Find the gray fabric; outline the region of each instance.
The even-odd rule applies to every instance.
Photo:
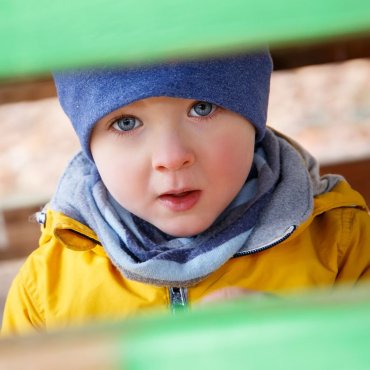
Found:
[[[310,154],[294,141],[279,133],[269,131],[264,140],[266,146],[277,145],[281,158],[281,169],[280,180],[275,189],[269,203],[264,210],[246,245],[238,252],[243,253],[252,252],[259,249],[263,249],[273,244],[278,240],[283,238],[307,219],[312,214],[314,196],[330,191],[342,177],[338,175],[329,175],[321,177],[319,173],[319,166],[317,161]]]

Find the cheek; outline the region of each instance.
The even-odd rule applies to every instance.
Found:
[[[229,179],[235,179],[244,183],[245,180],[250,170],[254,152],[254,138],[251,138],[242,131],[241,135],[231,135],[220,138],[215,142],[214,149],[211,156],[213,163],[213,167],[215,171],[222,171],[224,177],[229,177]]]
[[[142,195],[145,191],[143,188],[142,184],[145,184],[145,181],[141,180],[137,173],[131,169],[126,167],[122,170],[118,170],[114,168],[108,172],[108,171],[101,173],[102,179],[106,187],[110,193],[121,206],[125,208],[134,213],[137,206],[141,203]]]
[[[138,164],[137,156],[130,155],[130,153],[122,153],[122,149],[119,153],[114,153],[114,151],[110,150],[103,153],[95,153],[94,160],[103,182],[108,190],[112,195],[122,206],[126,206],[126,203],[130,203],[130,199],[137,199],[138,195],[142,191],[141,186],[144,182],[141,177],[141,172],[137,169],[142,167]]]

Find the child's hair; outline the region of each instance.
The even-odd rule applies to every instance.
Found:
[[[54,78],[61,106],[69,117],[80,140],[83,149],[87,156],[92,159],[89,145],[91,132],[96,122],[106,115],[123,106],[144,98],[164,96],[190,99],[210,102],[240,114],[253,124],[256,129],[256,141],[263,139],[265,130],[272,62],[269,52],[264,50],[248,54],[216,58],[164,63],[155,65],[135,66],[123,68],[85,69],[54,73]]]

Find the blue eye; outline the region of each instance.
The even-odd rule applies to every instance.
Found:
[[[122,117],[115,120],[112,125],[113,128],[119,131],[130,131],[137,128],[141,126],[142,124],[140,120],[134,117],[126,116],[127,117]]]
[[[193,105],[189,113],[190,116],[200,117],[204,117],[209,115],[213,113],[216,109],[218,107],[214,104],[207,102],[203,101],[199,101]]]

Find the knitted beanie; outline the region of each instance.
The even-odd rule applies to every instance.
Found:
[[[210,102],[237,113],[241,115],[254,125],[256,132],[256,140],[260,141],[264,136],[266,121],[272,61],[268,51],[264,50],[252,54],[176,62],[121,68],[84,69],[53,73],[60,104],[71,121],[80,140],[82,148],[91,160],[90,138],[94,125],[104,116],[121,107],[144,98],[162,96],[184,98]]]

